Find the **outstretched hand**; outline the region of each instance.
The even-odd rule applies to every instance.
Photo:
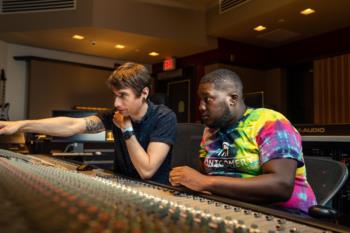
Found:
[[[20,126],[19,122],[13,121],[0,121],[0,135],[10,135],[15,133],[19,131]]]
[[[125,129],[131,127],[132,127],[131,121],[129,116],[124,116],[120,113],[117,110],[114,114],[113,120],[114,124],[120,128],[121,129]]]
[[[195,191],[208,193],[206,190],[206,186],[208,179],[208,177],[202,174],[196,170],[187,166],[179,166],[181,167],[176,167],[172,169],[169,175],[169,182],[174,186],[178,186],[182,185],[190,189]]]

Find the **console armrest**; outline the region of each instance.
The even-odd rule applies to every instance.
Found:
[[[308,214],[312,217],[320,219],[335,219],[337,216],[338,218],[338,213],[335,209],[327,207],[320,205],[314,205],[309,208]]]

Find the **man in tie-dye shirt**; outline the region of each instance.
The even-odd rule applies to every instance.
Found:
[[[193,190],[213,193],[230,197],[244,201],[260,203],[276,203],[285,208],[295,209],[307,212],[309,207],[316,204],[315,195],[307,181],[302,151],[300,135],[287,119],[281,114],[275,111],[263,108],[255,109],[246,107],[242,98],[243,86],[240,79],[234,72],[224,69],[219,69],[204,76],[200,83],[198,92],[200,99],[200,104],[199,108],[203,121],[206,125],[201,142],[199,154],[203,167],[203,174],[186,166],[174,168],[170,174],[170,182],[174,185],[183,185]]]

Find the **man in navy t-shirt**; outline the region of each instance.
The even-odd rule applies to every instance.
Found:
[[[147,179],[162,183],[168,183],[168,175],[170,170],[171,152],[175,139],[176,129],[176,115],[170,109],[163,105],[155,105],[151,102],[147,100],[149,94],[151,83],[151,78],[148,71],[144,66],[133,63],[126,63],[115,70],[109,78],[107,82],[115,96],[114,106],[115,110],[110,112],[91,117],[86,121],[87,128],[91,127],[91,131],[102,129],[111,129],[115,139],[115,149],[116,153],[115,162],[115,170],[119,173],[136,178]]]

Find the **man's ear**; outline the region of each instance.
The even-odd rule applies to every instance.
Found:
[[[235,94],[230,94],[229,97],[229,105],[231,106],[235,106],[237,104],[239,97],[238,95],[234,93]]]
[[[146,87],[142,90],[141,95],[141,97],[145,100],[148,98],[149,94],[149,89],[150,88]]]

